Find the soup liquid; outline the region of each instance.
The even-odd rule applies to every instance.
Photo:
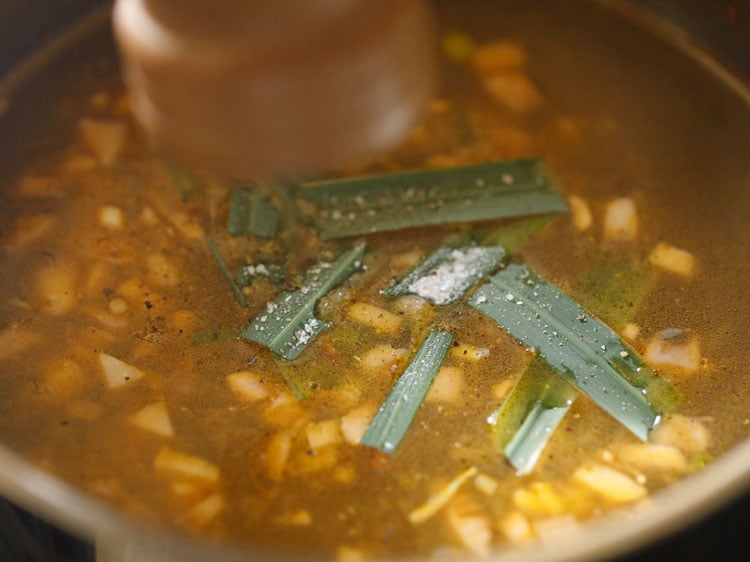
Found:
[[[451,225],[367,236],[366,270],[330,293],[318,307],[319,316],[333,323],[287,371],[310,395],[304,402],[293,397],[272,354],[266,348],[234,338],[279,290],[268,281],[257,281],[247,292],[249,311],[236,303],[204,241],[211,235],[228,264],[284,263],[287,285],[298,285],[308,267],[333,259],[357,241],[321,242],[308,226],[284,226],[275,240],[228,236],[225,225],[231,183],[195,172],[195,182],[175,181],[174,166],[150,152],[131,123],[109,35],[102,27],[53,52],[7,94],[7,108],[0,121],[0,440],[8,448],[92,496],[142,521],[228,544],[326,556],[426,554],[447,549],[475,549],[456,523],[475,516],[487,522],[493,544],[515,541],[503,522],[517,512],[542,537],[541,521],[569,517],[582,521],[620,505],[573,480],[576,470],[589,461],[609,463],[654,491],[689,473],[639,471],[617,460],[617,448],[639,441],[584,396],[578,398],[530,475],[519,477],[490,440],[486,421],[527,366],[531,355],[506,332],[463,302],[450,307],[426,306],[414,313],[379,293],[381,288],[466,225]],[[746,218],[750,210],[750,106],[747,94],[669,40],[594,2],[440,2],[437,7],[444,35],[459,33],[481,46],[504,40],[526,54],[521,72],[534,83],[543,100],[530,111],[517,111],[492,99],[469,61],[445,58],[443,87],[424,119],[404,145],[381,160],[330,175],[458,165],[532,156],[543,157],[563,195],[587,201],[593,224],[581,232],[568,213],[557,216],[516,254],[622,333],[630,323],[641,329],[631,344],[641,353],[662,330],[682,329],[699,341],[700,365],[692,371],[666,365],[658,371],[684,395],[678,414],[700,423],[711,436],[704,451],[689,457],[692,471],[748,436],[749,356],[744,346],[750,304],[746,296],[750,249]],[[425,401],[395,455],[343,441],[319,447],[310,444],[310,432],[359,408],[379,405],[406,363],[399,350],[412,353],[432,324],[451,330],[459,344],[470,344],[488,356],[473,362],[450,353],[445,365],[462,373],[458,399]],[[470,465],[489,480],[465,484],[442,512],[417,526],[407,516]],[[623,196],[634,202],[638,213],[637,239],[626,242],[609,239],[603,227],[608,204]],[[629,293],[606,310],[596,295],[614,283],[621,270],[653,272],[648,292],[634,301]],[[648,256],[660,241],[689,251],[698,266],[689,278],[653,267]],[[388,336],[351,319],[346,313],[352,302],[368,302],[402,317],[401,326]],[[109,161],[85,133],[89,122],[124,125],[124,142]],[[110,389],[103,373],[101,353],[138,368],[143,377]],[[165,450],[205,461],[209,476],[186,475],[159,464]],[[239,372],[259,377],[263,395],[254,402],[236,395],[226,377]],[[171,431],[147,430],[133,421],[138,413],[154,406],[169,419]],[[364,369],[361,364],[378,345],[392,349],[385,369]],[[612,277],[587,278],[597,260],[614,266]],[[552,504],[538,499],[551,489]]]

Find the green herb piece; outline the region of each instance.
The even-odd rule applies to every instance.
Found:
[[[437,170],[421,170],[315,182],[306,184],[300,191],[301,197],[318,208],[311,218],[324,240],[420,226],[551,213],[568,210],[565,201],[553,188],[541,159],[524,159]]]
[[[592,261],[590,266],[576,283],[577,293],[581,295],[582,304],[597,314],[605,322],[617,329],[621,329],[634,318],[640,306],[645,300],[654,284],[656,274],[651,268],[643,267],[627,258],[598,255]]]
[[[532,470],[549,438],[576,398],[576,390],[541,359],[534,358],[498,411],[490,417],[493,438],[498,448],[502,450],[519,475],[527,474]]]
[[[242,307],[247,308],[248,304],[246,297],[237,284],[232,274],[220,254],[213,241],[206,235],[205,240],[207,245],[222,274],[222,275],[229,285],[236,299]]]
[[[408,294],[415,294],[437,305],[446,305],[457,301],[472,287],[484,277],[498,268],[505,254],[505,250],[498,246],[483,246],[469,245],[457,248],[442,246],[433,252],[395,283],[383,291],[385,295],[393,297]]]
[[[259,314],[240,335],[242,338],[262,344],[278,355],[288,360],[295,359],[317,335],[329,325],[315,318],[314,309],[316,302],[334,287],[344,281],[360,268],[365,249],[365,244],[360,244],[340,257],[332,264],[322,263],[308,270],[303,286],[296,291],[280,293],[273,301],[267,303],[266,310]]]
[[[231,202],[227,222],[227,230],[233,235],[252,235],[265,238],[271,238],[275,235],[278,228],[278,215],[275,208],[256,190],[245,188],[235,188],[232,192]]]
[[[446,331],[432,329],[412,360],[396,382],[385,400],[372,420],[362,438],[361,443],[390,454],[394,452],[409,428],[416,413],[428,391],[453,340],[452,334]]]
[[[246,265],[240,268],[236,281],[239,286],[249,286],[254,279],[262,277],[269,279],[272,283],[277,284],[282,283],[285,277],[283,267],[279,264],[265,264],[262,263],[258,264]]]
[[[274,354],[273,358],[283,378],[295,397],[299,400],[304,400],[307,396],[298,380],[298,372],[294,367],[294,363],[285,360],[275,355]]]
[[[540,356],[559,373],[592,399],[638,437],[645,440],[675,399],[676,391],[657,376],[617,334],[557,288],[523,265],[511,264],[492,277],[488,283],[477,290],[470,301],[471,305],[494,320],[527,346],[535,348]]]

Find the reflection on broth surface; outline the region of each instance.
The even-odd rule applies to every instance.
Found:
[[[465,165],[540,157],[569,210],[534,207],[524,216],[325,238],[310,192],[261,181],[237,195],[237,183],[188,172],[149,153],[133,128],[105,32],[85,37],[33,74],[11,96],[1,125],[4,142],[0,221],[0,437],[3,443],[34,463],[138,519],[227,544],[262,546],[354,560],[380,555],[466,552],[483,555],[495,544],[514,545],[556,537],[611,509],[631,505],[702,468],[747,436],[748,357],[742,347],[742,324],[750,315],[743,291],[748,275],[745,218],[750,207],[750,177],[744,152],[750,141],[748,101],[681,51],[596,5],[582,3],[579,10],[547,3],[442,4],[445,85],[406,144],[380,161],[328,175],[332,177],[433,168],[449,178]],[[647,384],[646,407],[662,421],[642,442],[579,381],[580,393],[535,357],[532,346],[552,365],[551,352],[524,337],[481,308],[486,289],[517,266],[484,269],[467,293],[448,305],[433,280],[465,281],[479,247],[504,246],[506,263],[524,264],[586,308],[563,326],[576,341],[596,315],[622,338],[586,361],[613,354],[622,375],[637,353],[659,376],[625,384],[635,395]],[[400,376],[412,368],[414,356],[434,327],[451,338],[437,359],[401,442],[378,446],[373,437],[376,414]],[[285,299],[316,292],[318,277],[305,276],[320,263],[335,263],[363,241],[367,246],[317,298],[313,316],[295,328],[299,354],[282,360],[259,333]],[[505,446],[538,398],[543,412],[562,415],[537,459],[523,475]],[[398,296],[382,291],[447,243],[450,258]],[[243,220],[236,198],[245,197],[279,218],[276,227]],[[537,315],[561,310],[562,295],[535,302]],[[427,218],[449,205],[442,199],[427,203]],[[519,181],[515,168],[500,177],[499,186]],[[482,174],[463,189],[485,188]],[[674,408],[672,386],[683,397]]]

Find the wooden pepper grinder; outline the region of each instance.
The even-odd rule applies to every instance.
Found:
[[[122,55],[124,76],[131,93],[134,114],[156,146],[189,165],[213,170],[235,177],[256,177],[317,170],[346,163],[390,148],[408,133],[435,88],[436,74],[434,18],[425,0],[116,0],[114,12],[114,30]]]

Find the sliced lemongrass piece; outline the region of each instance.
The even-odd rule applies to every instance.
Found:
[[[361,443],[390,454],[394,452],[408,430],[416,413],[425,397],[445,357],[453,338],[449,332],[433,329],[425,340],[408,366],[396,382],[362,437]]]
[[[535,358],[515,385],[501,407],[489,420],[493,438],[498,448],[502,450],[508,460],[520,476],[529,473],[534,467],[541,453],[555,429],[569,409],[577,394],[573,387],[542,360]]]
[[[498,246],[479,246],[469,245],[464,247],[454,248],[442,246],[432,253],[400,279],[382,292],[392,297],[408,294],[415,294],[437,305],[445,305],[453,303],[463,297],[466,292],[484,277],[498,268],[505,254],[505,250]]]
[[[246,297],[236,282],[232,274],[227,266],[213,241],[206,235],[205,240],[209,250],[217,264],[223,277],[230,287],[235,298],[242,307],[247,308],[248,304]]]
[[[323,331],[328,324],[314,317],[314,309],[316,302],[333,288],[349,277],[361,267],[365,248],[365,244],[360,244],[340,257],[334,264],[320,263],[308,271],[303,286],[296,291],[280,293],[273,301],[268,303],[266,309],[255,317],[248,327],[240,334],[242,338],[265,345],[276,354],[287,360],[295,359],[319,333]]]
[[[303,185],[300,196],[315,208],[310,218],[324,239],[339,238],[420,226],[553,213],[567,210],[567,204],[554,188],[540,159],[524,159],[443,169],[420,170],[314,182]]]
[[[556,287],[523,265],[511,264],[490,278],[489,282],[478,290],[471,299],[470,304],[491,318],[526,345],[537,350],[540,357],[641,439],[645,440],[675,399],[676,391],[665,381],[659,378],[618,335]]]
[[[252,235],[264,238],[271,238],[275,235],[278,228],[278,215],[275,208],[256,190],[245,188],[235,188],[232,192],[231,202],[227,222],[227,230],[233,235]]]

